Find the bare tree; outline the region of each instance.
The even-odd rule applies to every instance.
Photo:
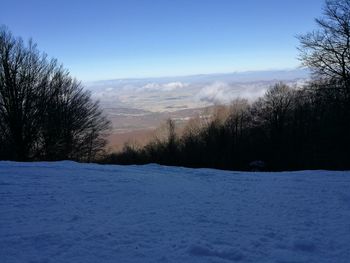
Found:
[[[47,159],[54,160],[61,159],[90,160],[101,150],[105,143],[102,134],[109,128],[109,123],[103,115],[97,102],[93,102],[89,93],[83,90],[81,84],[72,78],[66,70],[53,59],[49,60],[45,54],[39,52],[36,47],[30,40],[26,46],[21,38],[16,38],[4,27],[0,27],[0,138],[3,150],[0,157],[15,160]]]
[[[170,118],[166,120],[167,134],[167,140],[168,144],[172,144],[171,145],[175,143],[177,135],[176,137],[175,125],[175,121]]]
[[[233,143],[235,145],[237,144],[240,138],[243,134],[243,132],[247,127],[250,116],[249,112],[250,106],[247,100],[241,99],[235,99],[231,104],[229,112],[229,116],[226,118],[225,125],[228,130],[229,130],[232,137]]]
[[[80,83],[69,77],[68,73],[60,72],[56,77],[55,82],[48,88],[49,92],[48,101],[45,102],[46,107],[42,115],[42,129],[43,149],[41,151],[47,159],[73,159],[78,160],[91,161],[96,155],[105,145],[105,141],[101,136],[103,131],[108,130],[109,124],[99,107],[98,103],[91,100],[90,93],[84,90]]]
[[[287,120],[287,116],[292,108],[293,96],[294,91],[288,86],[282,83],[277,83],[266,92],[266,94],[255,103],[252,108],[252,114],[255,118],[254,120],[258,126],[264,124],[266,127],[265,131],[271,132],[269,136],[273,138],[277,138],[281,135],[285,128]]]
[[[34,44],[30,41],[26,47],[21,39],[14,38],[6,28],[2,27],[0,30],[0,125],[3,137],[8,143],[8,156],[17,160],[24,160],[29,157],[29,153],[34,146],[33,142],[37,139],[39,132],[40,111],[38,109],[38,103],[41,97],[43,89],[48,83],[49,77],[55,66],[55,61],[48,61],[45,55],[39,54]]]
[[[304,65],[310,68],[315,73],[318,78],[320,77],[333,80],[340,80],[345,86],[349,94],[350,90],[350,0],[327,0],[324,9],[324,18],[315,19],[319,29],[304,35],[298,36],[300,43],[299,52],[300,50],[300,58]]]

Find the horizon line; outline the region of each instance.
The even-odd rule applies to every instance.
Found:
[[[112,78],[104,79],[81,81],[82,84],[91,84],[100,82],[119,81],[124,81],[143,80],[162,79],[173,78],[194,77],[202,76],[215,75],[241,74],[248,73],[267,72],[271,71],[272,72],[284,71],[288,72],[289,71],[304,70],[306,71],[310,69],[306,67],[294,67],[292,68],[268,69],[254,70],[242,70],[232,71],[222,72],[204,73],[177,75],[154,76],[152,76],[146,77],[148,76],[140,77],[128,77]]]

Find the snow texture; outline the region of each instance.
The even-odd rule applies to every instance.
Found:
[[[24,163],[0,162],[0,263],[29,262],[172,262],[274,262],[278,263],[327,262],[345,263],[350,262],[350,172],[312,171],[276,173],[254,173],[228,172],[209,169],[199,169],[173,168],[156,165],[136,166],[104,166],[92,164],[80,164],[66,161],[53,163]]]

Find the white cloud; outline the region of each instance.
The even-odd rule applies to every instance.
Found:
[[[186,87],[187,85],[186,83],[178,82],[169,82],[169,83],[162,84],[164,83],[147,83],[146,85],[142,86],[140,90],[145,91],[171,91],[182,88]]]
[[[232,99],[229,93],[228,94],[229,86],[227,83],[221,82],[215,82],[211,84],[202,88],[196,96],[196,98],[200,101],[212,103],[224,103],[228,102]]]
[[[168,91],[169,91],[177,89],[183,88],[189,85],[185,84],[187,83],[177,82],[171,82],[166,84],[165,83],[164,88]]]
[[[195,97],[198,101],[209,103],[212,104],[228,103],[235,99],[240,98],[248,99],[249,101],[253,101],[260,97],[264,95],[268,87],[266,84],[244,84],[246,85],[238,84],[231,84],[224,82],[214,82],[202,88]]]

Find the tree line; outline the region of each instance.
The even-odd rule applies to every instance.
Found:
[[[80,82],[70,76],[69,72],[54,59],[49,59],[46,54],[39,52],[36,45],[31,41],[25,43],[21,38],[17,38],[3,25],[0,29],[0,159],[5,160],[27,161],[34,160],[61,160],[66,159],[82,161],[91,161],[102,151],[106,142],[103,135],[109,129],[109,122],[103,114],[98,103],[92,100],[89,92],[84,90]]]
[[[140,148],[130,145],[125,145],[123,151],[109,155],[104,161],[108,163],[129,164],[159,163],[159,164],[194,167],[207,167],[244,170],[253,169],[281,170],[308,169],[350,169],[350,0],[327,0],[324,9],[324,17],[315,20],[319,28],[312,32],[298,36],[300,43],[299,49],[301,62],[312,71],[312,80],[300,88],[290,87],[282,83],[278,83],[269,89],[264,96],[253,103],[249,103],[245,100],[236,100],[226,109],[228,113],[221,117],[217,113],[210,121],[193,120],[181,136],[175,133],[174,121],[167,121],[168,131],[167,139],[163,140],[155,139],[144,147]]]
[[[125,145],[122,152],[111,154],[105,161],[109,163],[133,164],[157,163],[167,165],[194,167],[207,167],[236,170],[264,169],[269,170],[324,169],[350,169],[350,120],[347,108],[350,107],[344,97],[342,85],[335,83],[319,83],[313,82],[302,88],[290,87],[282,83],[277,84],[267,91],[265,95],[252,104],[243,99],[235,100],[232,104],[217,111],[210,120],[198,118],[188,124],[181,135],[175,134],[175,123],[171,120],[167,121],[167,135],[165,139],[155,139],[142,148],[129,144]],[[225,110],[225,115],[219,112]]]

